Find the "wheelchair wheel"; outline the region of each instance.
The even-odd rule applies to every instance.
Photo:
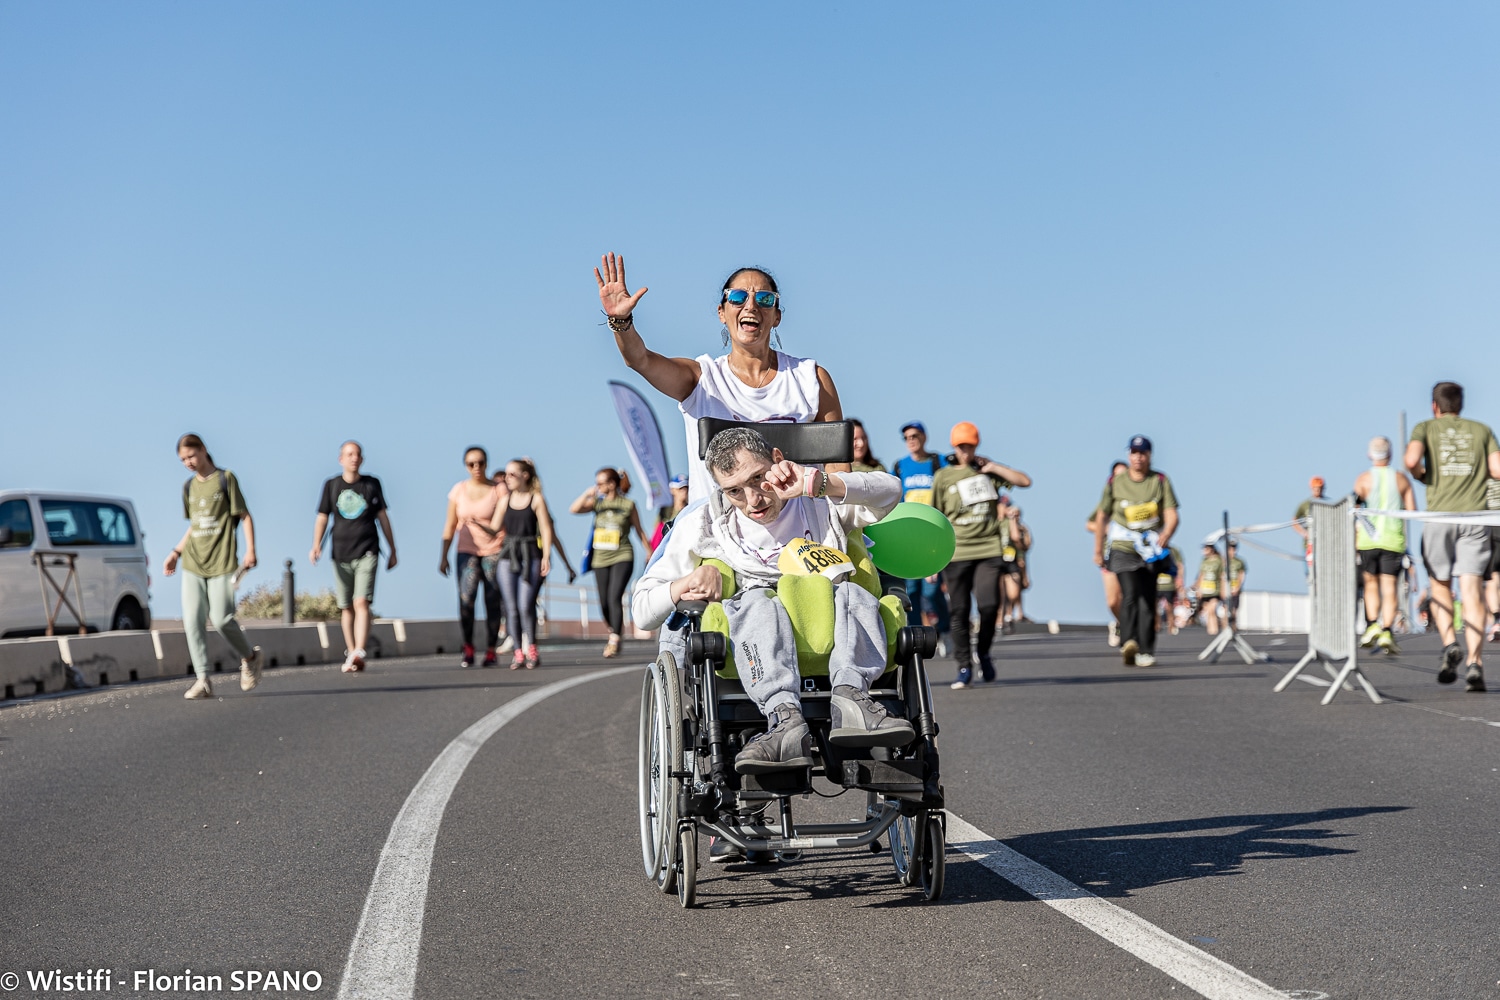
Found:
[[[671,654],[664,653],[648,668],[643,682],[638,761],[638,801],[642,855],[646,875],[666,894],[675,890],[677,801],[671,772],[682,762],[680,714],[681,708],[680,680]]]
[[[926,830],[919,867],[920,873],[920,881],[924,897],[928,901],[936,901],[941,897],[944,885],[945,865],[945,834],[940,816],[935,813],[929,813],[926,818]]]
[[[677,891],[680,904],[685,909],[695,906],[696,877],[698,862],[697,850],[698,832],[695,824],[684,824],[679,833],[679,856],[681,867],[677,880]]]
[[[916,884],[918,866],[913,856],[917,819],[903,815],[897,818],[888,831],[892,860],[899,883],[904,886],[910,887]]]

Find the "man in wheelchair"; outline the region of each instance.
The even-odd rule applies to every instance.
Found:
[[[849,579],[855,567],[845,553],[850,535],[883,518],[901,499],[900,481],[887,473],[829,473],[790,462],[751,427],[734,427],[715,434],[706,451],[706,464],[717,486],[704,506],[681,516],[667,537],[663,551],[637,583],[632,602],[633,619],[643,628],[660,628],[681,601],[722,601],[741,684],[768,722],[768,731],[749,740],[736,757],[735,770],[746,775],[810,767],[812,738],[800,704],[797,652],[791,620],[775,589],[785,574],[821,574],[833,581],[834,645],[829,659],[831,728],[829,738],[834,745],[856,748],[906,746],[915,736],[910,722],[892,716],[869,696],[870,685],[886,671],[886,637],[877,597]],[[733,569],[737,593],[723,594],[721,572],[705,560],[719,560]]]

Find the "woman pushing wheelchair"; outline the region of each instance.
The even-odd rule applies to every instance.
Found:
[[[824,576],[832,582],[834,642],[828,665],[832,689],[830,743],[850,748],[901,747],[915,738],[911,723],[888,713],[868,695],[871,684],[885,672],[887,640],[877,597],[850,579],[855,568],[845,552],[851,536],[883,518],[900,502],[900,481],[886,473],[827,472],[788,461],[753,428],[737,427],[718,432],[706,449],[705,466],[715,485],[705,506],[683,513],[666,539],[661,554],[636,584],[632,604],[633,619],[644,629],[659,628],[681,601],[721,601],[728,621],[729,641],[742,685],[769,723],[768,731],[749,740],[736,757],[735,770],[744,775],[811,767],[811,735],[801,709],[796,645],[791,620],[777,590],[784,576]],[[735,593],[723,593],[723,576],[708,560],[718,560],[733,570]]]

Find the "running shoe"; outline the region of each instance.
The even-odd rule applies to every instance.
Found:
[[[1121,641],[1120,637],[1118,621],[1112,621],[1108,624],[1108,636],[1107,638],[1108,644],[1111,648],[1118,647]]]
[[[1367,627],[1360,637],[1359,644],[1361,648],[1371,648],[1376,642],[1383,630],[1378,621],[1368,623]]]
[[[1135,666],[1140,667],[1150,667],[1154,666],[1156,661],[1154,655],[1147,653],[1138,653],[1135,659]]]
[[[858,748],[906,746],[915,737],[914,729],[906,719],[893,717],[866,692],[849,685],[833,686],[830,702],[831,724],[829,741],[837,746]]]
[[[497,649],[491,648],[486,650],[482,663],[482,668],[495,668],[498,664]]]
[[[756,774],[810,767],[812,763],[810,730],[800,711],[795,706],[784,705],[773,710],[768,720],[770,724],[768,730],[750,739],[736,756],[735,765],[736,772],[742,774]]]
[[[746,860],[746,854],[741,848],[724,838],[711,836],[709,848],[709,859],[711,863],[721,863],[742,862]]]
[[[1446,647],[1440,657],[1440,669],[1437,676],[1438,682],[1442,684],[1450,684],[1455,682],[1457,678],[1457,668],[1464,658],[1464,653],[1462,649],[1456,642]]]
[[[935,653],[936,657],[946,658],[950,653],[948,643],[947,634],[945,633],[938,637]]]
[[[957,679],[949,686],[955,690],[960,690],[969,687],[972,682],[972,668],[966,666],[960,668],[958,672]]]
[[[249,691],[255,688],[260,682],[264,660],[259,645],[252,648],[251,656],[241,660],[240,685],[242,691]]]
[[[1137,641],[1133,639],[1125,642],[1121,648],[1121,652],[1122,660],[1125,666],[1136,666],[1139,652],[1139,645]]]
[[[346,650],[346,657],[341,667],[341,671],[346,673],[355,672],[357,668],[354,666],[355,654],[355,650]]]
[[[469,644],[464,644],[462,648],[461,667],[466,669],[472,667],[475,661],[475,651],[473,646]]]
[[[362,672],[366,666],[366,651],[362,648],[354,651],[352,660],[354,672]]]
[[[1400,649],[1389,629],[1382,629],[1375,641],[1375,645],[1381,650],[1390,655],[1400,655]]]
[[[619,635],[610,635],[608,639],[604,650],[602,654],[604,658],[613,658],[619,655],[621,641]]]
[[[1500,642],[1500,619],[1491,624],[1488,633],[1488,638],[1490,642]]]
[[[184,698],[190,700],[207,699],[213,696],[212,686],[209,680],[205,677],[196,680],[194,684],[185,692]]]
[[[513,654],[513,658],[509,669],[516,670],[524,668],[527,665],[525,653],[522,649],[516,649]]]
[[[1484,680],[1481,666],[1477,663],[1470,664],[1466,676],[1466,692],[1475,693],[1481,693],[1487,690]]]
[[[497,648],[497,652],[501,654],[512,652],[515,648],[515,640],[511,635],[505,635]]]
[[[989,654],[982,653],[978,655],[978,663],[983,682],[988,683],[993,682],[996,678],[996,673],[992,658]]]
[[[539,656],[537,648],[534,643],[527,645],[525,649],[524,662],[526,669],[533,669],[539,666]]]

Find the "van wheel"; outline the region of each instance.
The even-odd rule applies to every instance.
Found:
[[[111,630],[143,630],[146,626],[144,612],[134,598],[126,597],[121,601],[114,614],[111,626]]]

